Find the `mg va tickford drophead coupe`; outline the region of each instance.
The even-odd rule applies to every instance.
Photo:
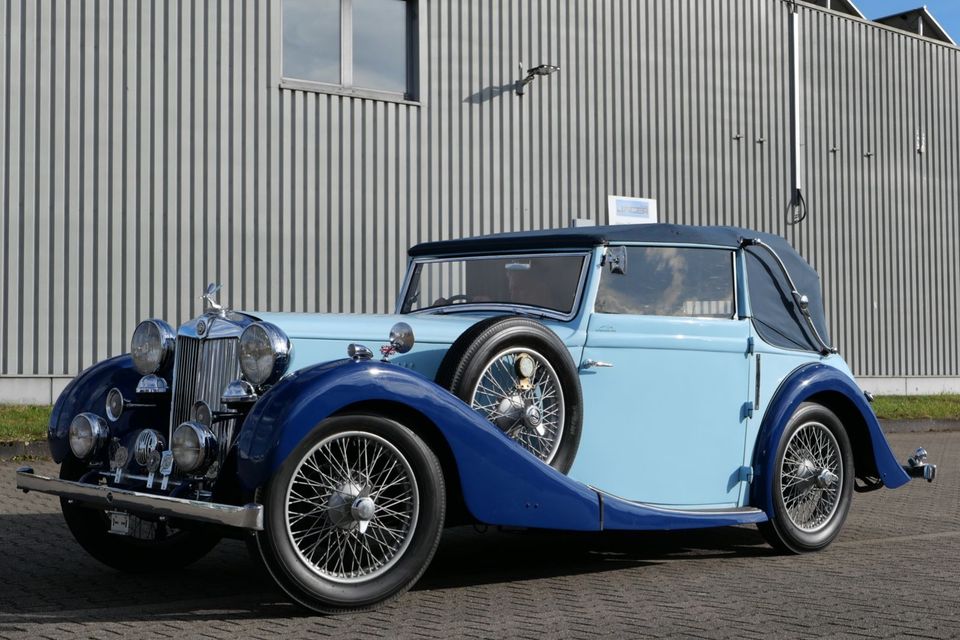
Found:
[[[174,329],[161,319],[144,320],[133,332],[130,353],[98,363],[73,380],[58,399],[48,428],[52,457],[62,465],[57,479],[22,468],[16,476],[20,489],[59,495],[66,523],[84,550],[114,568],[136,572],[182,566],[204,556],[223,535],[241,536],[292,600],[324,613],[372,606],[403,593],[426,571],[445,525],[472,523],[570,531],[669,530],[756,523],[773,547],[795,553],[823,549],[839,534],[855,491],[900,487],[911,478],[934,479],[935,469],[921,449],[902,466],[891,452],[865,394],[829,341],[817,274],[782,238],[739,228],[644,225],[547,230],[420,244],[409,250],[409,266],[394,316],[238,312],[221,307],[208,287],[205,313]]]

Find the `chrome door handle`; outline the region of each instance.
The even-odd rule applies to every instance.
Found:
[[[597,367],[598,368],[609,368],[615,366],[611,363],[591,359],[587,359],[582,363],[581,368],[586,369]]]

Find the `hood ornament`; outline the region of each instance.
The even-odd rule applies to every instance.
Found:
[[[212,282],[207,285],[205,293],[200,297],[204,302],[205,307],[204,309],[205,313],[214,313],[220,315],[224,315],[224,307],[216,300],[216,296],[223,286]]]

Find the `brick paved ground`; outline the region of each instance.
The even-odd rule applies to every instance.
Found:
[[[241,543],[227,542],[188,570],[174,574],[131,576],[113,572],[87,557],[68,534],[53,497],[12,491],[14,463],[0,464],[0,637],[135,637],[140,638],[320,636],[355,637],[569,637],[674,635],[712,637],[960,637],[960,432],[891,435],[892,446],[903,460],[917,443],[926,445],[942,474],[933,486],[918,481],[903,489],[856,496],[844,533],[826,552],[802,557],[775,556],[752,528],[730,528],[705,532],[661,534],[618,534],[478,533],[469,528],[448,531],[431,567],[416,588],[391,607],[370,613],[326,618],[306,615],[288,603],[248,558]],[[54,471],[52,464],[40,463],[37,471]]]

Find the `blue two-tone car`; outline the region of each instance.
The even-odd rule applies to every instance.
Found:
[[[922,450],[902,465],[894,458],[865,395],[829,340],[817,273],[780,237],[737,228],[641,225],[561,229],[419,244],[410,250],[409,266],[394,315],[335,315],[238,312],[221,307],[208,287],[205,313],[174,329],[160,319],[145,320],[134,330],[130,353],[97,364],[74,379],[56,403],[48,430],[52,457],[61,464],[60,478],[43,477],[24,467],[16,475],[19,488],[59,495],[67,524],[82,547],[113,568],[137,571],[183,566],[207,553],[223,535],[241,536],[292,600],[325,612],[369,607],[399,595],[418,580],[433,556],[444,526],[467,523],[573,531],[685,529],[756,523],[771,545],[788,552],[818,551],[837,537],[856,491],[900,487],[912,477],[932,480],[936,471]]]

